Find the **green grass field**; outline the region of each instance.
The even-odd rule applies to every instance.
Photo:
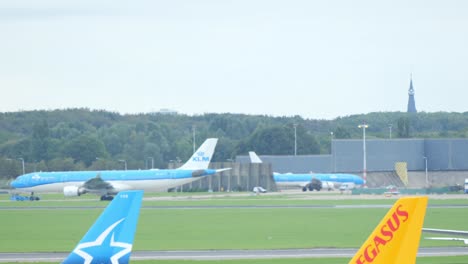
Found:
[[[383,208],[333,209],[315,209],[266,208],[256,209],[142,209],[134,246],[135,250],[217,249],[264,249],[287,248],[333,247],[357,247],[369,234],[387,210]],[[39,251],[68,251],[75,245],[100,213],[101,209],[74,209],[54,210],[0,210],[0,233],[9,240],[0,240],[0,251],[6,252]],[[428,208],[425,225],[438,228],[447,227],[457,229],[468,230],[468,222],[459,219],[468,219],[468,210],[452,208]],[[456,242],[422,240],[422,246],[456,244]],[[41,242],[47,237],[47,243]]]
[[[336,258],[320,259],[308,258],[306,259],[278,259],[244,260],[236,260],[214,261],[161,261],[163,262],[158,261],[158,264],[173,264],[177,263],[190,264],[196,263],[197,264],[257,264],[339,264],[348,263],[349,259],[347,258]],[[428,258],[424,257],[425,258],[418,258],[417,264],[466,264],[467,258],[465,257]],[[139,261],[138,264],[145,264],[151,262]]]
[[[221,209],[142,209],[134,246],[135,250],[213,249],[305,248],[312,247],[357,247],[364,240],[388,209],[382,208],[265,208],[255,209],[223,208]],[[48,209],[0,210],[0,233],[11,239],[0,241],[0,251],[6,252],[25,251],[66,251],[73,247],[101,212],[101,208],[79,209]],[[468,219],[468,211],[464,208],[428,208],[425,226],[430,227],[468,230],[468,222],[459,219]],[[432,241],[422,240],[422,246],[453,244],[457,242]],[[8,204],[27,204],[35,206],[50,206],[45,202],[12,202]],[[347,202],[358,204],[368,204],[369,200],[348,200]],[[258,201],[268,201],[277,205],[278,197],[271,200],[263,198]],[[60,206],[74,204],[77,202],[60,202]],[[192,201],[184,201],[181,205],[190,206]],[[44,237],[50,237],[47,243],[40,243]],[[230,201],[218,200],[216,204],[225,202],[230,205]],[[444,200],[449,204],[453,204],[452,200]],[[392,200],[382,200],[393,204]],[[324,203],[338,201],[319,201]],[[288,201],[293,204],[298,201]]]
[[[290,248],[332,247],[359,247],[388,209],[384,208],[234,208],[208,209],[151,209],[142,208],[133,250],[224,249],[267,249]],[[103,207],[108,203],[90,200],[85,200],[81,197],[70,201],[8,202],[0,202],[0,233],[5,239],[0,240],[0,252],[16,252],[49,251],[68,252],[73,248],[101,212],[102,208],[93,208],[92,205]],[[229,199],[225,197],[203,200],[165,201],[145,201],[143,206],[160,206],[223,205],[227,206],[238,205],[312,205],[392,204],[396,199],[352,200],[292,200],[279,195],[272,197],[264,196]],[[468,210],[464,208],[428,208],[425,223],[426,227],[468,230]],[[316,262],[316,258],[281,260],[198,261],[197,264],[231,263],[235,264],[262,263],[347,263],[347,259],[329,259]],[[468,263],[468,257],[444,258],[420,258],[417,263]],[[441,246],[450,245],[461,246],[460,242],[423,240],[420,246]],[[429,204],[467,204],[467,199],[430,200]],[[90,208],[52,209],[41,209],[40,206],[73,206],[77,204]],[[8,209],[12,205],[29,207],[24,209]],[[158,261],[158,263],[176,263],[176,261]],[[155,263],[140,261],[137,263]],[[451,262],[443,262],[446,258]]]
[[[159,264],[229,264],[341,264],[348,263],[349,259],[347,258],[305,258],[307,259],[299,258],[291,258],[289,259],[259,259],[237,260],[213,260],[207,261],[173,260],[160,260],[156,261],[152,260],[146,261],[131,261],[131,263],[146,264],[158,263]],[[417,264],[466,264],[468,259],[467,257],[456,256],[454,257],[422,257],[417,259]],[[39,262],[42,264],[56,264],[49,262]],[[24,263],[14,262],[13,264],[28,264]]]

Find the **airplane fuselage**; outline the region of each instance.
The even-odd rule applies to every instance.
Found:
[[[356,185],[356,186],[364,184],[364,180],[360,177],[356,175],[350,174],[319,174],[321,173],[313,174],[308,173],[304,174],[295,174],[289,173],[285,174],[275,173],[273,176],[276,183],[279,187],[283,186],[285,187],[296,186],[303,187],[312,181],[313,177],[323,182],[329,182],[338,185],[345,183],[352,183]]]
[[[135,189],[147,191],[165,191],[171,188],[194,181],[203,176],[216,174],[216,170],[207,169],[205,170],[125,170],[103,171],[79,171],[57,172],[38,172],[22,175],[16,178],[10,185],[19,191],[32,192],[62,192],[65,187],[70,186],[80,187],[87,181],[98,176],[104,181],[108,182],[118,190],[128,190]]]

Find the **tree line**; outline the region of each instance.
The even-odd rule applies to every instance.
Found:
[[[365,122],[369,125],[366,136],[370,138],[405,138],[416,137],[423,138],[468,137],[468,113],[448,113],[444,112],[408,114],[403,112],[382,112],[342,117],[331,120],[321,120],[305,119],[299,116],[287,117],[276,117],[263,115],[223,114],[184,115],[155,113],[124,115],[118,113],[99,110],[81,109],[66,109],[49,111],[28,111],[0,113],[0,178],[13,178],[22,173],[24,161],[24,172],[41,171],[99,170],[122,169],[126,166],[130,169],[167,168],[169,162],[186,161],[193,152],[193,146],[198,147],[206,138],[213,137],[220,138],[212,161],[224,161],[233,160],[236,155],[245,155],[249,150],[264,155],[293,155],[296,138],[297,155],[330,153],[331,139],[362,139],[362,130],[356,126]]]

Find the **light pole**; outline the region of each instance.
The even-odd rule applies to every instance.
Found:
[[[17,159],[22,161],[22,170],[24,176],[25,173],[25,167],[24,160],[21,156],[20,158]],[[11,161],[13,160],[8,158],[5,160],[11,160]]]
[[[127,169],[127,164],[126,160],[121,159],[123,160],[118,160],[119,162],[123,162],[124,163],[124,167],[126,171]]]
[[[368,125],[364,123],[359,125],[358,124],[358,128],[362,128],[363,132],[363,174],[364,186],[366,186],[367,174],[366,156],[366,134],[365,132],[368,127]]]
[[[333,143],[334,133],[332,130],[330,133],[330,141],[331,139],[330,147],[330,151],[332,162],[332,167],[331,169],[333,173],[335,170],[335,164],[333,148]]]
[[[294,128],[294,156],[298,155],[297,154],[297,124],[293,124]]]
[[[192,132],[193,148],[193,153],[195,153],[196,149],[195,133],[196,127],[195,125],[192,125]]]
[[[155,168],[154,167],[154,158],[153,157],[149,157],[146,159],[151,159],[151,169]]]
[[[428,158],[424,156],[423,158],[425,162],[425,175],[426,183],[426,187],[429,187],[428,174],[427,159]]]
[[[393,138],[392,137],[392,124],[389,124],[389,139]]]
[[[96,157],[96,162],[102,160],[102,162],[98,162],[101,164],[97,164],[98,169],[99,168],[103,168],[106,169],[106,164],[105,160],[102,159],[98,157]]]
[[[228,181],[227,192],[230,192],[231,190],[231,183],[230,185],[231,179],[231,172],[228,172]],[[234,160],[232,159],[227,159],[227,161],[231,163],[231,167],[233,167]]]
[[[25,165],[24,160],[21,156],[20,158],[18,158],[19,161],[20,159],[22,163],[22,167],[23,175],[25,174]]]

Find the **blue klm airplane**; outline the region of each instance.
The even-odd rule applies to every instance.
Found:
[[[127,191],[119,192],[110,204],[106,208],[84,236],[75,248],[62,263],[65,264],[72,264],[81,263],[88,264],[92,263],[117,264],[129,263],[130,256],[142,201],[143,191]]]
[[[10,185],[18,191],[31,192],[32,199],[34,192],[63,192],[65,196],[79,196],[86,193],[93,193],[101,196],[101,200],[109,200],[119,191],[135,189],[147,191],[167,191],[167,189],[175,187],[192,182],[206,176],[215,174],[231,168],[220,169],[216,170],[208,168],[217,143],[217,138],[211,138],[206,140],[186,163],[179,168],[175,169],[157,170],[124,170],[102,171],[78,171],[56,172],[36,172],[22,175],[16,178]]]
[[[341,186],[344,184],[348,185],[351,187],[360,186],[364,184],[364,180],[360,177],[356,175],[352,174],[334,173],[305,173],[301,174],[285,173],[273,173],[273,177],[277,186],[281,188],[282,187],[300,187],[304,192],[308,189],[311,190],[311,182],[313,178],[320,180],[322,183],[322,188],[330,190],[335,188],[337,186]],[[262,160],[257,156],[255,152],[249,152],[249,156],[252,163],[262,163]]]

